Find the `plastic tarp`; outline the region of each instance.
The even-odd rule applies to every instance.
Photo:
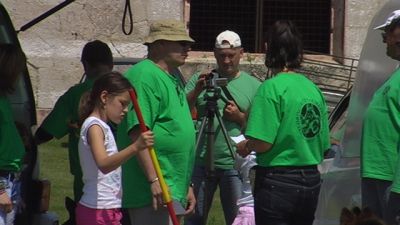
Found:
[[[376,89],[381,86],[398,66],[398,62],[386,56],[386,45],[382,41],[381,30],[373,30],[373,28],[385,22],[387,16],[393,11],[400,8],[400,0],[393,0],[386,3],[377,13],[370,24],[360,57],[355,82],[351,96],[346,122],[346,126],[342,143],[342,151],[335,155],[335,159],[326,159],[321,166],[323,180],[314,225],[338,225],[339,223],[341,208],[346,207],[361,206],[360,183],[360,168],[359,164],[361,131],[364,112],[369,103],[372,96]]]

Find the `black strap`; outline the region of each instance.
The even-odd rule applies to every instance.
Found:
[[[227,86],[222,86],[220,87],[227,99],[234,102],[240,111],[243,112],[243,111],[233,97],[227,88]]]

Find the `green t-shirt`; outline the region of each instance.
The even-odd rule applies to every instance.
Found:
[[[266,152],[257,154],[257,163],[261,166],[265,167],[278,166],[298,166],[317,165],[322,161],[324,151],[328,149],[330,145],[328,123],[327,108],[324,97],[318,87],[308,79],[301,74],[291,73],[281,73],[274,77],[264,82],[259,89],[255,97],[251,108],[246,131],[246,136],[264,141],[273,144],[271,149]]]
[[[362,177],[392,181],[396,166],[400,141],[400,70],[397,70],[375,93],[366,111],[364,116],[361,146],[361,173]]]
[[[170,191],[172,198],[180,202],[185,206],[187,192],[189,185],[193,168],[194,160],[195,131],[190,112],[184,91],[176,78],[160,69],[155,63],[148,59],[140,62],[126,71],[125,75],[130,81],[136,90],[138,101],[146,126],[150,128],[155,135],[155,143],[154,147],[162,172]],[[123,191],[123,207],[130,208],[143,207],[152,204],[152,196],[149,183],[135,156],[124,164],[122,173]],[[118,148],[122,149],[129,145],[131,141],[127,134],[138,122],[136,115],[131,107],[126,117],[119,126],[117,132],[117,140]]]
[[[255,78],[244,72],[240,72],[240,75],[229,81],[226,87],[238,105],[239,109],[243,112],[247,112],[249,108],[257,90],[261,83]],[[234,161],[232,157],[218,121],[215,116],[214,123],[215,134],[214,151],[214,167],[222,169],[233,169]],[[196,106],[199,117],[199,121],[197,122],[198,128],[201,124],[201,119],[206,115],[206,101],[204,98],[206,93],[209,97],[213,97],[213,93],[207,92],[207,94],[205,89],[198,97],[196,101]],[[207,145],[207,136],[205,132],[199,145],[201,149],[196,152],[196,164],[204,165],[205,161]],[[239,124],[222,118],[224,124],[227,130],[229,136],[237,136],[241,134],[241,128]],[[188,82],[185,89],[187,93],[193,90],[200,74],[194,74]],[[226,104],[219,98],[217,101],[218,108],[221,116],[223,115],[224,108]],[[226,97],[222,89],[220,94],[226,98]],[[231,146],[234,146],[233,141]]]
[[[6,96],[0,96],[0,170],[12,171],[16,172],[20,170],[22,162],[22,159],[25,153],[24,145],[16,127],[13,117],[13,113],[11,109],[11,105]]]
[[[85,82],[75,85],[65,92],[57,101],[53,109],[50,113],[45,119],[41,125],[44,130],[58,139],[63,137],[68,134],[69,136],[68,144],[69,154],[70,172],[75,176],[82,176],[82,172],[80,166],[78,150],[79,134],[80,128],[73,128],[70,124],[77,124],[79,120],[79,114],[78,116],[80,98],[85,92],[90,90],[94,82],[93,80],[86,80]]]

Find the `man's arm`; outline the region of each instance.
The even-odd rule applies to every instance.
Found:
[[[272,146],[272,144],[267,142],[256,139],[247,139],[237,144],[237,151],[236,151],[240,156],[245,157],[251,153],[251,151],[255,151],[257,153],[261,153],[266,152],[270,150]]]
[[[190,109],[192,109],[195,107],[198,96],[200,95],[203,90],[205,86],[205,81],[207,74],[201,74],[195,84],[193,90],[189,91],[186,95],[186,96]],[[188,85],[190,85],[189,82]],[[193,86],[193,83],[192,84]]]
[[[54,138],[55,137],[46,131],[41,127],[39,127],[36,131],[34,137],[35,142],[38,146],[39,145],[43,143],[47,142]]]
[[[162,192],[162,191],[158,178],[157,174],[153,165],[149,151],[150,150],[142,150],[144,151],[139,151],[136,156],[143,170],[146,177],[150,184],[151,190],[153,197],[153,208],[156,210],[158,207],[163,205]],[[130,131],[129,135],[133,143],[136,141],[140,134],[140,130],[138,126],[136,126]]]
[[[237,105],[233,102],[235,101],[228,101],[228,103],[225,108],[224,111],[224,118],[228,120],[236,123],[240,125],[242,129],[246,127],[247,119],[247,113],[241,112]]]

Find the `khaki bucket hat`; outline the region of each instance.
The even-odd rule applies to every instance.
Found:
[[[149,34],[145,39],[144,45],[145,44],[149,44],[154,42],[158,40],[179,41],[195,42],[187,33],[185,26],[183,22],[177,20],[173,20],[169,19],[170,20],[166,20],[154,21],[150,26],[150,30]]]

